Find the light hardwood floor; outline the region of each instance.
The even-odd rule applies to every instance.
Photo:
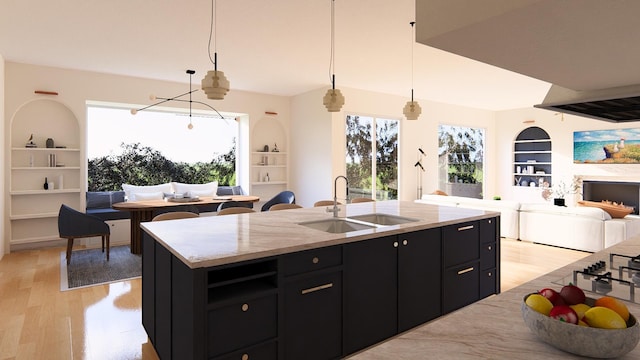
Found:
[[[60,254],[64,248],[53,248],[40,250],[17,252],[5,255],[0,262],[0,359],[158,359],[148,340],[141,323],[141,280],[137,279],[60,292]],[[587,256],[587,253],[538,245],[502,238],[501,267],[502,292],[545,273]]]

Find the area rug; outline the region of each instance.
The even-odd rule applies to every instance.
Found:
[[[129,246],[118,246],[110,248],[110,260],[106,261],[106,255],[102,252],[100,248],[95,249],[79,250],[73,251],[70,266],[66,265],[66,252],[60,252],[61,286],[61,291],[69,290],[140,277],[142,265],[140,255],[131,254]]]

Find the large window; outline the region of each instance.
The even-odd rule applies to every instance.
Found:
[[[352,115],[347,115],[346,120],[346,157],[347,177],[349,181],[349,198],[364,197],[380,200],[398,199],[398,120]]]
[[[236,144],[239,129],[237,121],[232,118],[222,120],[215,115],[192,114],[191,118],[183,110],[167,111],[142,111],[133,116],[128,109],[112,107],[87,106],[87,124],[88,191],[120,190],[122,182],[140,185],[157,184],[172,181],[199,183],[218,181],[220,185],[236,185]],[[189,129],[190,121],[193,126]]]
[[[484,141],[484,129],[459,126],[443,125],[439,125],[439,188],[448,194],[453,195],[476,198],[483,198],[483,181]]]

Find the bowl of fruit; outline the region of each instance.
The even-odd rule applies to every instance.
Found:
[[[596,299],[587,297],[581,289],[573,285],[566,285],[559,291],[549,288],[542,289],[536,293],[527,294],[523,299],[522,312],[525,324],[539,339],[561,350],[578,355],[596,358],[611,358],[623,356],[634,349],[640,340],[640,325],[623,302],[613,297],[605,296]]]

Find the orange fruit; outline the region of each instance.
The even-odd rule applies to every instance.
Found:
[[[606,329],[623,329],[627,328],[626,323],[620,315],[614,311],[608,308],[599,306],[595,306],[585,312],[584,321],[591,327],[601,328]]]
[[[536,311],[548,317],[550,312],[553,307],[553,303],[543,295],[536,293],[529,295],[526,299],[525,303],[531,308]]]
[[[595,306],[599,306],[608,308],[616,312],[622,317],[625,322],[627,322],[629,318],[629,311],[626,305],[619,300],[615,298],[606,296],[600,298],[595,301]]]

